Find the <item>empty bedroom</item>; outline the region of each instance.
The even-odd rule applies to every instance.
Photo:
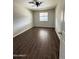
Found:
[[[13,0],[13,59],[65,59],[65,47],[64,49],[65,45],[65,22],[64,18],[65,8],[65,1],[63,0]]]

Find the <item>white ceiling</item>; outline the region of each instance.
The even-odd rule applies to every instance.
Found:
[[[33,4],[31,4],[27,3],[34,0],[14,0],[14,3],[18,3],[23,5],[25,7],[32,10],[43,10],[55,8],[55,7],[57,4],[58,0],[37,0],[43,2],[38,8],[37,6]]]

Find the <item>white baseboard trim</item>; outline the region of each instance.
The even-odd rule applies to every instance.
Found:
[[[36,26],[36,25],[33,27],[45,27],[52,28],[56,28],[53,26]]]
[[[34,26],[30,27],[14,35],[13,34],[13,38],[17,36],[26,31],[32,28]]]

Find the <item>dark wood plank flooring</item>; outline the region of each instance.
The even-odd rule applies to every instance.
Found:
[[[55,30],[51,28],[39,28],[35,27],[19,35],[14,38],[13,39],[13,56],[14,54],[13,59],[59,59],[59,47],[60,43],[59,39],[56,34]]]

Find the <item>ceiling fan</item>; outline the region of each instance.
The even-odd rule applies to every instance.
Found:
[[[35,4],[37,7],[41,5],[39,4],[42,4],[42,2],[36,0],[32,0],[34,1],[28,3],[33,4]]]

